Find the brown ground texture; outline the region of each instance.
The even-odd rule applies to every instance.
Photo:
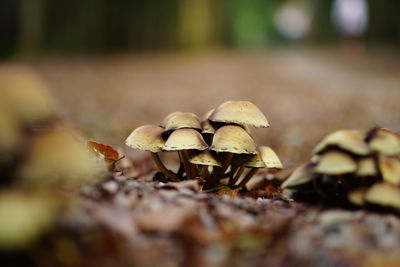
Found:
[[[133,151],[123,146],[123,141],[134,128],[143,124],[156,124],[172,111],[193,112],[201,116],[210,109],[227,100],[249,100],[256,104],[266,115],[271,124],[270,129],[252,130],[256,143],[273,147],[281,158],[287,174],[295,166],[307,160],[312,147],[327,133],[342,128],[368,129],[377,125],[400,131],[400,61],[398,55],[377,53],[353,53],[334,50],[294,50],[245,53],[233,53],[225,51],[191,54],[116,55],[104,57],[55,57],[29,62],[48,83],[66,118],[93,140],[122,148],[127,157],[125,163],[130,170],[124,177],[116,175],[96,185],[82,188],[80,206],[60,220],[58,227],[41,241],[46,249],[35,259],[40,265],[87,266],[228,266],[400,266],[400,221],[397,215],[310,206],[282,198],[279,194],[266,193],[264,197],[251,197],[207,194],[200,192],[196,182],[164,183],[153,181],[154,167],[148,160],[147,154]],[[269,176],[263,172],[258,178],[266,180]]]

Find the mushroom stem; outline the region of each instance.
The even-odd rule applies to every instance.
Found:
[[[192,178],[196,178],[198,175],[198,170],[196,164],[189,163],[189,164],[191,168],[191,174]]]
[[[226,152],[226,154],[223,161],[222,166],[221,168],[217,168],[216,175],[216,176],[218,179],[222,178],[225,172],[228,168],[232,161],[234,154],[230,152]]]
[[[200,175],[204,178],[210,177],[209,176],[210,174],[208,170],[208,166],[204,165],[199,168],[201,168],[200,171]]]
[[[177,176],[167,169],[161,161],[157,153],[151,153],[151,155],[155,163],[160,171],[168,178],[173,181],[178,182],[179,180]]]
[[[255,175],[258,170],[257,168],[252,168],[246,175],[243,179],[239,184],[238,187],[245,187],[248,181]]]
[[[231,169],[229,173],[228,174],[229,179],[232,180],[235,174],[239,167],[238,165],[231,165]]]
[[[187,151],[183,150],[178,152],[181,154],[179,155],[181,155],[182,161],[184,165],[184,167],[186,174],[187,178],[191,179],[192,177],[192,173],[190,164],[188,160]]]
[[[245,169],[245,167],[244,166],[240,166],[239,170],[236,173],[234,177],[230,180],[228,185],[230,186],[234,186],[235,184],[243,173]]]
[[[182,162],[181,161],[179,168],[177,172],[177,176],[180,177],[182,177],[184,171],[184,167]]]

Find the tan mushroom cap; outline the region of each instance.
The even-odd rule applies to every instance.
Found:
[[[364,188],[359,188],[350,192],[348,195],[348,199],[350,202],[351,203],[358,206],[362,206],[363,205],[365,201],[365,197],[366,193],[368,190],[368,188],[362,187]]]
[[[198,150],[204,150],[208,148],[208,146],[199,132],[193,129],[188,129],[180,129],[173,131],[171,135],[168,138],[162,150],[168,151],[185,150],[193,149]]]
[[[209,120],[208,119],[201,122],[202,132],[202,133],[207,134],[214,134],[216,131],[215,127],[211,124]]]
[[[80,136],[69,127],[60,124],[41,133],[33,138],[27,155],[27,159],[18,170],[17,175],[20,181],[29,184],[53,184],[62,181],[60,185],[74,188],[86,182],[91,182],[102,177],[106,170],[104,163],[95,159],[87,149],[85,144],[79,140]]]
[[[213,150],[217,152],[229,152],[237,154],[257,154],[257,149],[255,143],[251,137],[242,127],[234,125],[227,125],[218,129],[214,135],[212,145],[209,150]]]
[[[251,168],[263,168],[267,167],[260,154],[251,155],[245,154],[247,155],[235,155],[234,159],[232,162],[233,165],[236,165]]]
[[[270,126],[264,114],[260,110],[259,108],[252,103],[248,101],[227,101],[216,108],[214,112],[210,115],[209,120],[217,122],[230,123],[234,123],[242,125],[250,125],[259,128],[265,128]]]
[[[313,150],[313,155],[321,152],[330,146],[336,146],[342,149],[350,152],[357,155],[363,156],[367,155],[371,153],[369,146],[365,143],[363,134],[356,130],[339,130],[332,133],[325,137]]]
[[[394,133],[386,129],[381,128],[383,129],[379,129],[373,130],[373,131],[370,138],[369,139],[368,143],[372,150],[376,151],[385,155],[400,155],[400,138]]]
[[[259,149],[259,153],[262,159],[268,168],[272,168],[281,169],[283,168],[283,166],[279,158],[275,152],[269,147],[265,146],[261,146],[257,149]]]
[[[216,132],[216,128],[210,123],[209,119],[210,115],[214,112],[215,109],[211,109],[205,114],[201,123],[202,129],[202,133],[209,134],[214,134]]]
[[[286,188],[292,188],[308,183],[312,181],[312,175],[308,164],[302,164],[294,170],[292,174],[282,183],[281,187],[285,189]]]
[[[193,164],[204,165],[211,166],[215,166],[222,167],[222,163],[220,163],[217,159],[210,151],[206,150],[203,151],[199,153],[193,153],[191,157],[189,158],[189,162]]]
[[[56,111],[55,106],[45,84],[38,76],[35,72],[27,68],[20,66],[12,65],[8,66],[4,66],[0,67],[0,94],[9,108],[11,113],[16,117],[17,121],[21,124],[30,124],[56,117]]]
[[[126,145],[132,148],[141,150],[148,151],[155,153],[161,152],[164,146],[165,142],[162,137],[162,134],[164,130],[162,127],[154,125],[145,125],[137,128],[131,133],[125,141]]]
[[[400,159],[396,157],[392,157],[386,156],[381,155],[379,158],[379,166],[382,176],[383,180],[389,183],[396,185],[400,185]]]
[[[313,168],[313,172],[315,173],[333,175],[337,175],[356,172],[357,168],[357,164],[355,160],[349,155],[343,152],[332,150],[334,151],[328,151],[321,155],[321,157],[317,163],[317,165]]]
[[[400,209],[400,188],[394,186],[387,183],[377,183],[372,186],[367,192],[365,196],[365,200],[370,203],[382,206],[396,208],[396,209]]]
[[[355,174],[357,176],[374,176],[377,174],[376,165],[374,159],[371,157],[366,157],[358,160],[358,166],[357,170]]]
[[[166,116],[162,123],[162,124],[165,128],[165,131],[169,131],[174,130],[185,128],[189,128],[201,130],[201,124],[199,118],[194,113],[182,112],[174,112]]]

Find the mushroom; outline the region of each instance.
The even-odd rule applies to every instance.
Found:
[[[166,116],[161,124],[165,128],[163,136],[166,140],[170,134],[175,130],[188,128],[198,130],[196,131],[201,131],[202,127],[199,118],[194,113],[184,112],[173,112]],[[181,176],[184,170],[184,160],[185,156],[178,152],[180,160],[180,166],[178,172],[178,176]]]
[[[286,180],[282,183],[281,187],[284,189],[291,188],[295,188],[304,184],[310,183],[312,179],[312,176],[310,172],[310,164],[303,164],[299,166],[298,166]]]
[[[212,144],[210,149],[219,153],[225,153],[223,160],[222,168],[219,168],[215,175],[218,176],[214,179],[220,179],[223,175],[231,163],[234,154],[257,154],[256,146],[253,140],[249,134],[241,127],[236,125],[227,125],[218,129],[214,135]]]
[[[395,157],[391,157],[383,155],[379,155],[379,167],[382,177],[384,181],[394,185],[400,185],[400,162],[399,158]]]
[[[361,206],[364,205],[365,201],[365,196],[368,190],[368,188],[364,187],[360,187],[362,188],[358,188],[352,191],[348,194],[348,199],[350,202],[351,203],[357,206]]]
[[[147,151],[149,151],[155,163],[161,172],[167,177],[173,181],[179,181],[178,177],[173,173],[167,169],[161,161],[157,153],[161,152],[163,147],[165,143],[164,139],[162,137],[162,133],[164,132],[164,128],[154,125],[145,125],[135,129],[128,137],[125,142],[126,145],[132,148]]]
[[[371,149],[379,153],[390,156],[396,155],[400,155],[400,138],[394,133],[387,129],[381,128],[375,128],[368,133],[367,136],[366,140]]]
[[[266,118],[259,108],[252,103],[248,101],[227,101],[216,108],[214,112],[210,115],[209,120],[215,122],[230,123],[234,123],[242,125],[250,125],[259,128],[265,128],[270,126]]]
[[[193,169],[188,160],[189,155],[188,154],[188,150],[204,150],[208,148],[208,146],[199,132],[193,129],[179,129],[172,132],[163,146],[163,150],[168,151],[179,151],[184,165],[186,174],[189,179],[194,178],[195,174]]]
[[[24,160],[17,172],[16,175],[20,182],[28,184],[52,185],[63,186],[68,189],[75,188],[87,182],[91,182],[97,179],[105,176],[107,170],[105,164],[93,158],[83,142],[77,138],[78,134],[69,127],[60,123],[44,131],[37,135],[34,135],[30,144]]]
[[[361,177],[369,176],[373,176],[377,175],[376,165],[374,159],[371,157],[363,157],[365,158],[360,158],[358,161],[358,167],[356,172],[355,175]]]
[[[273,150],[269,147],[263,146],[258,147],[258,154],[250,156],[244,156],[241,160],[245,162],[241,163],[239,158],[238,162],[234,165],[242,165],[239,169],[238,173],[231,181],[230,185],[234,185],[239,177],[238,177],[243,167],[251,168],[251,169],[242,180],[237,187],[244,187],[247,183],[256,173],[259,168],[265,168],[265,167],[273,169],[281,169],[282,165],[279,159]]]
[[[203,118],[203,119],[201,122],[202,130],[202,134],[206,142],[210,145],[212,144],[212,138],[216,131],[216,127],[213,126],[209,120],[209,116],[213,113],[215,109],[212,109],[207,112]]]
[[[279,158],[275,152],[270,147],[266,146],[259,146],[258,150],[259,148],[260,155],[265,164],[266,164],[267,168],[278,169],[282,169],[283,167],[283,166]]]
[[[200,165],[202,165],[200,172],[201,174],[204,178],[208,178],[209,176],[208,166],[217,167],[222,167],[222,165],[219,161],[216,156],[215,156],[208,150],[204,150],[204,151],[192,153],[192,154],[189,158],[189,162],[193,164]]]
[[[163,121],[161,125],[165,127],[165,132],[169,132],[179,129],[187,128],[196,129],[200,131],[202,129],[200,121],[198,117],[194,113],[182,112],[173,112],[166,116]]]
[[[330,147],[338,147],[344,150],[352,153],[356,155],[363,156],[370,155],[371,151],[368,145],[364,141],[364,137],[362,133],[358,131],[354,130],[340,130],[328,135],[313,149],[312,154],[318,154]]]
[[[365,201],[372,204],[396,209],[396,210],[400,210],[400,188],[390,184],[386,183],[377,183],[372,186],[367,192],[365,196]]]
[[[313,170],[314,173],[324,174],[331,175],[339,175],[349,173],[354,173],[357,169],[357,163],[352,157],[347,154],[343,152],[332,150],[334,151],[328,151],[321,155],[321,156]]]

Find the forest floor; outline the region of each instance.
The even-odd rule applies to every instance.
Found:
[[[201,116],[214,107],[227,100],[249,100],[256,104],[266,115],[271,125],[269,129],[252,129],[256,144],[272,146],[282,160],[287,174],[292,168],[308,159],[312,147],[327,133],[342,128],[352,128],[366,130],[375,126],[386,127],[400,132],[400,56],[391,54],[351,52],[332,50],[286,50],[248,53],[234,53],[223,51],[206,53],[129,55],[125,54],[99,57],[53,57],[29,62],[49,84],[52,93],[60,105],[66,119],[70,121],[90,139],[121,148],[137,172],[134,178],[116,176],[94,187],[83,188],[81,207],[74,218],[67,218],[58,237],[63,238],[66,232],[75,236],[78,249],[65,245],[71,249],[54,261],[66,266],[83,265],[90,266],[119,264],[143,266],[400,266],[400,218],[391,214],[378,214],[362,210],[354,211],[310,206],[275,196],[264,198],[221,196],[199,192],[197,184],[190,181],[166,184],[153,181],[154,166],[149,163],[147,154],[130,150],[122,144],[132,129],[144,124],[157,124],[169,113],[175,111],[193,112]]]

